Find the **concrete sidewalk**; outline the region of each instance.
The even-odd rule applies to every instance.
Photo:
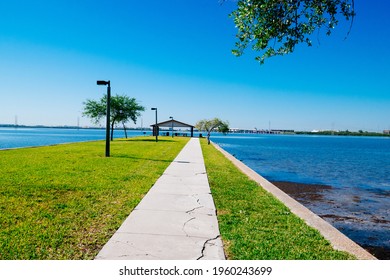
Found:
[[[188,260],[207,259],[220,260],[225,258],[216,215],[216,211],[211,194],[199,140],[198,138],[192,138],[158,180],[139,204],[132,212],[117,231],[94,259],[101,260],[127,259],[146,260]]]

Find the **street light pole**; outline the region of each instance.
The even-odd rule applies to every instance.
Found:
[[[172,139],[173,137],[173,118],[174,117],[170,116],[171,122],[171,127]]]
[[[157,118],[157,108],[151,108],[151,110],[155,110],[155,130],[156,142],[158,142],[158,133]]]
[[[106,114],[106,148],[105,155],[106,157],[110,157],[110,106],[111,92],[110,81],[106,81],[98,80],[97,83],[97,85],[107,85],[107,95]]]

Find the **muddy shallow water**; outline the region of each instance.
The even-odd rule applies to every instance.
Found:
[[[390,260],[390,221],[388,218],[390,215],[390,209],[381,205],[383,198],[390,199],[390,192],[377,190],[370,194],[368,199],[367,190],[351,189],[350,193],[340,192],[339,189],[327,185],[313,184],[308,184],[280,181],[273,181],[272,183],[298,201],[324,219],[379,259]]]

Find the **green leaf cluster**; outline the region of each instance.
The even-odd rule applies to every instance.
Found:
[[[146,108],[139,104],[138,103],[135,98],[131,98],[125,95],[115,95],[110,98],[110,118],[111,130],[113,133],[114,125],[117,124],[124,124],[130,120],[136,123],[137,119]],[[89,117],[94,123],[98,124],[102,118],[106,117],[107,95],[105,95],[99,100],[91,100],[89,99],[83,103],[84,105],[83,116]],[[113,138],[111,135],[111,139]]]
[[[331,34],[333,29],[338,23],[338,16],[341,16],[348,20],[352,19],[351,24],[355,15],[354,6],[354,0],[239,0],[237,9],[230,15],[234,20],[238,32],[236,36],[237,37],[236,48],[232,51],[234,55],[241,56],[247,48],[251,46],[253,50],[263,52],[262,56],[255,57],[262,64],[266,58],[278,55],[283,55],[293,52],[296,45],[300,43],[305,43],[310,47],[312,43],[310,36],[316,30],[325,29],[327,35]]]
[[[145,109],[142,105],[138,104],[135,98],[131,98],[125,95],[115,95],[110,98],[110,118],[112,122],[117,123],[127,122],[131,120],[136,123],[137,119]],[[102,118],[106,117],[106,113],[107,95],[104,95],[101,99],[96,101],[88,99],[84,104],[84,108],[83,115],[88,117],[96,123],[99,123]]]
[[[229,132],[229,122],[225,121],[222,121],[222,120],[218,118],[213,118],[215,119],[205,119],[198,121],[196,125],[195,126],[198,130],[207,132],[207,137],[209,144],[210,142],[210,133],[214,130],[216,130],[225,134]]]
[[[216,129],[220,132],[224,132],[225,133],[229,131],[229,123],[226,121],[222,121],[222,120],[218,118],[215,118],[211,119],[205,119],[198,121],[196,125],[194,126],[198,129],[202,131],[206,131],[209,133],[215,129]]]

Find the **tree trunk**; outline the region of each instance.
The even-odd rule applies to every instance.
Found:
[[[122,122],[125,134],[126,140],[128,138],[127,133],[126,126],[125,128],[125,124],[123,121],[123,124]]]
[[[208,146],[209,144],[210,146],[210,131],[207,135]]]
[[[113,120],[113,122],[111,124],[111,141],[113,141],[114,126],[115,120]]]

